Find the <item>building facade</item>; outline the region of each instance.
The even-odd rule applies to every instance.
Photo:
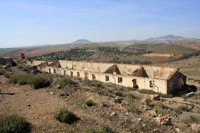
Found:
[[[186,76],[179,72],[179,69],[174,67],[161,66],[145,65],[120,64],[114,63],[101,63],[81,61],[75,61],[60,60],[53,62],[37,61],[27,62],[28,65],[36,66],[39,70],[47,72],[51,74],[55,74],[72,77],[76,77],[84,79],[101,81],[102,82],[107,83],[111,83],[124,86],[127,87],[136,87],[139,89],[146,89],[165,94],[169,94],[172,93],[178,89],[180,89],[185,85],[186,81]]]

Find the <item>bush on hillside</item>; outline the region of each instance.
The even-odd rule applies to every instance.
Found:
[[[182,111],[188,112],[192,109],[188,108],[188,106],[184,105],[180,105],[182,106],[178,106],[178,110],[179,109]]]
[[[118,91],[116,92],[115,93],[116,96],[124,97],[125,96],[122,92]]]
[[[173,109],[171,107],[167,106],[160,102],[156,102],[156,103],[151,104],[155,110],[156,112],[156,113],[164,115],[165,114],[170,112],[167,111],[171,110],[169,111],[173,111]],[[176,112],[175,109],[174,111]]]
[[[182,122],[186,124],[192,124],[193,123],[200,124],[200,118],[196,116],[192,115],[188,116],[190,117],[184,118],[183,117]]]
[[[36,89],[46,87],[50,85],[52,81],[52,79],[50,75],[46,74],[42,74],[36,75],[25,73],[16,73],[12,76],[11,76],[8,82],[9,83],[17,84],[21,85],[25,85],[27,84],[31,86]]]
[[[95,104],[92,100],[88,100],[87,102],[86,100],[86,105],[90,107],[95,105]]]
[[[80,119],[75,115],[75,114],[71,112],[66,109],[61,109],[54,114],[54,118],[61,122],[65,123],[72,124]]]
[[[6,78],[10,78],[10,74],[7,72],[5,72],[4,75]]]
[[[0,132],[3,133],[26,133],[30,130],[29,125],[30,125],[25,118],[21,117],[17,115],[13,115],[11,116],[5,117],[1,117],[0,120]]]
[[[173,98],[173,95],[171,94],[163,94],[159,93],[160,97],[165,98]]]
[[[60,87],[63,88],[67,86],[68,85],[75,85],[77,83],[75,82],[69,78],[62,78],[59,82]]]
[[[89,129],[85,132],[88,133],[114,133],[114,130],[108,126],[104,125],[103,123],[99,128],[95,129]]]
[[[157,94],[155,91],[151,90],[143,89],[137,90],[141,93],[150,94]]]
[[[141,97],[135,94],[128,94],[128,97],[134,99],[139,99],[137,100],[143,99]]]
[[[0,75],[4,75],[5,71],[6,70],[0,69]]]
[[[141,102],[137,101],[134,99],[135,100],[129,99],[128,101],[128,105],[126,107],[127,111],[134,113],[141,113],[140,108],[140,106],[143,104]]]

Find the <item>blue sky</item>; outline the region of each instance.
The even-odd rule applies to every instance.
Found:
[[[138,40],[170,34],[188,37],[200,38],[200,0],[0,0],[0,48],[7,47],[30,46],[44,44],[60,44],[72,42],[78,39],[86,39],[99,42],[104,41],[131,40],[134,39]]]

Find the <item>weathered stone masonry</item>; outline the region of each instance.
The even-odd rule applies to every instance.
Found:
[[[38,69],[49,73],[54,74],[64,75],[72,77],[78,77],[84,79],[93,80],[97,80],[106,83],[112,83],[120,85],[127,87],[139,87],[139,89],[147,89],[151,90],[165,94],[169,94],[178,89],[181,89],[185,84],[186,80],[186,76],[179,72],[179,69],[174,67],[159,66],[147,65],[137,65],[127,64],[105,63],[101,63],[81,61],[75,61],[59,60],[55,62],[51,62],[41,61],[36,60],[31,62],[27,60],[27,64],[30,65],[37,66]]]

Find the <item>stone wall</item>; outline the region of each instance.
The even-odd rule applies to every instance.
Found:
[[[111,83],[124,86],[127,87],[133,87],[133,79],[137,80],[136,81],[137,86],[138,84],[139,89],[147,89],[151,90],[165,94],[167,93],[167,81],[162,79],[153,79],[149,78],[132,76],[126,75],[121,75],[117,74],[115,75],[106,73],[96,72],[85,71],[79,70],[73,70],[60,68],[48,67],[46,68],[46,72],[53,74],[64,75],[71,77],[78,77],[83,79],[96,80],[106,83]],[[154,83],[153,84],[153,86],[150,86],[150,82]],[[106,80],[106,77],[108,77],[108,80]]]
[[[53,63],[49,66],[50,63],[43,63],[46,61],[34,61],[29,64],[33,65],[39,65],[39,69],[43,71],[45,71],[52,74],[67,75],[71,77],[78,77],[83,79],[96,80],[106,83],[113,83],[119,85],[121,85],[127,87],[133,87],[138,86],[140,90],[141,89],[146,89],[151,90],[165,94],[171,93],[175,89],[176,89],[175,85],[179,87],[176,88],[181,88],[182,86],[182,78],[179,74],[175,74],[177,73],[179,69],[178,68],[162,66],[146,65],[137,65],[127,64],[105,63],[88,62],[84,61],[73,61],[59,60],[57,63],[57,67],[55,66],[56,64]],[[114,69],[117,70],[117,73],[112,71],[114,71]],[[44,65],[40,65],[38,64],[42,64]]]
[[[11,59],[13,58],[0,58],[0,64],[2,65],[6,65],[15,66],[17,64]]]

